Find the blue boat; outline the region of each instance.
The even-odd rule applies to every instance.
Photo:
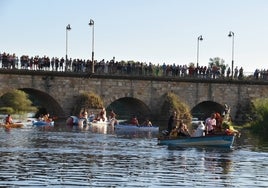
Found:
[[[174,147],[194,147],[203,146],[218,147],[231,148],[233,145],[235,138],[236,134],[230,135],[225,134],[219,135],[215,134],[217,135],[210,135],[198,137],[181,137],[177,138],[161,137],[158,138],[158,144],[161,145],[166,145]]]
[[[54,121],[49,121],[51,122],[41,121],[43,120],[39,121],[33,121],[33,126],[39,127],[44,126],[54,126]]]

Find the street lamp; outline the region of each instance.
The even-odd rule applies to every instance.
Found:
[[[232,58],[231,73],[231,78],[233,78],[233,74],[234,62],[234,32],[230,31],[228,35],[228,37],[232,37]]]
[[[203,38],[201,34],[197,39],[197,69],[199,65],[199,41],[202,41],[203,39]]]
[[[65,64],[67,65],[68,57],[67,53],[68,55],[68,31],[72,30],[71,29],[71,27],[69,23],[66,27],[66,59]]]
[[[92,26],[92,73],[94,73],[94,20],[90,19],[89,26]]]

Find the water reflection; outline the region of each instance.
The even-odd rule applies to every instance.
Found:
[[[254,146],[247,147],[237,142],[235,149],[201,148],[172,148],[157,145],[157,139],[154,135],[132,136],[130,135],[102,134],[84,130],[69,130],[64,126],[56,126],[50,130],[29,128],[25,129],[12,129],[9,133],[0,128],[0,186],[13,187],[73,187],[77,186],[102,187],[165,187],[169,186],[214,187],[264,187],[268,180],[267,176],[268,166],[266,160],[268,156],[267,152],[260,150],[251,150]]]

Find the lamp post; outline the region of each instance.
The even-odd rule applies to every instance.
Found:
[[[90,19],[89,26],[92,26],[92,73],[94,73],[94,20]]]
[[[71,29],[71,27],[69,23],[66,27],[66,58],[65,56],[66,60],[65,58],[65,63],[67,66],[68,56],[68,31],[72,30]]]
[[[199,41],[202,41],[203,39],[203,38],[201,34],[197,39],[197,69],[199,65]]]
[[[231,78],[233,78],[233,74],[234,62],[234,32],[230,31],[228,35],[228,37],[232,37],[232,57],[231,72]]]

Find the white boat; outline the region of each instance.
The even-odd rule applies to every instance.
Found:
[[[114,125],[109,121],[92,121],[94,122],[90,122],[89,125],[88,130],[89,130],[94,133],[109,134],[113,134],[114,132]]]
[[[73,129],[84,130],[88,131],[88,130],[92,132],[97,133],[109,134],[114,132],[114,127],[113,125],[114,121],[110,121],[104,120],[106,121],[98,120],[100,121],[95,120],[91,122],[90,123],[89,119],[84,118],[80,118],[76,116],[70,116],[66,121],[66,125],[72,128]]]

